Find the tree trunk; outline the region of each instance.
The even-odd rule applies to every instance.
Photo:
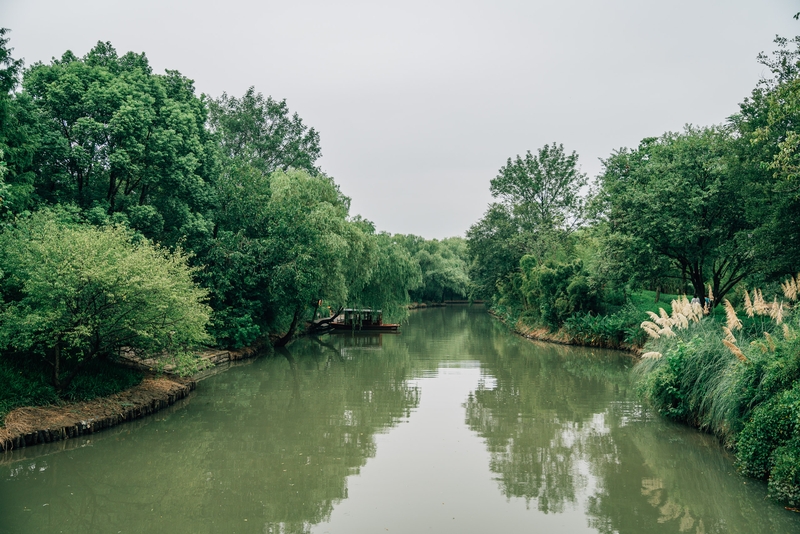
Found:
[[[300,316],[301,316],[302,306],[298,306],[295,310],[293,318],[289,329],[285,335],[275,342],[274,347],[277,348],[285,347],[292,338],[296,329]]]
[[[52,379],[52,384],[56,390],[56,391],[60,391],[61,387],[59,376],[60,370],[60,341],[57,341],[54,350],[53,374]]]

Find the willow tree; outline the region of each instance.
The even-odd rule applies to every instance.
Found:
[[[419,263],[415,261],[394,235],[382,232],[370,236],[374,241],[377,247],[371,274],[360,293],[356,293],[349,297],[349,301],[357,305],[383,309],[385,316],[392,320],[404,318],[407,311],[406,305],[409,301],[409,291],[416,289],[422,284],[422,278]]]

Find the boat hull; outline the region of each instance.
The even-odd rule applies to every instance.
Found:
[[[378,325],[374,324],[368,324],[356,325],[333,322],[329,324],[332,329],[336,331],[372,331],[385,332],[398,331],[400,324],[382,324]]]

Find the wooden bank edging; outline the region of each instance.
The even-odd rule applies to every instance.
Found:
[[[60,406],[23,407],[10,411],[5,418],[5,427],[0,428],[0,453],[38,444],[58,441],[90,434],[130,421],[151,415],[187,397],[197,386],[197,379],[165,375],[158,377],[147,377],[138,385],[116,394],[83,402],[71,403]],[[259,353],[256,347],[233,351],[211,350],[199,355],[211,367],[252,357]],[[132,361],[128,358],[127,365],[147,370],[152,368],[153,363],[149,360]]]
[[[186,397],[196,386],[196,380],[170,377],[153,377],[144,379],[142,383],[129,389],[116,394],[84,402],[72,403],[62,406],[22,407],[9,412],[5,419],[5,428],[0,428],[0,451],[8,451],[43,443],[49,443],[94,433],[121,423],[150,415]]]

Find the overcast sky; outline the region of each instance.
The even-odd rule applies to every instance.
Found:
[[[379,230],[438,238],[462,234],[483,215],[490,200],[489,182],[508,158],[556,141],[579,153],[582,169],[593,178],[601,169],[599,161],[621,146],[636,146],[641,138],[681,129],[684,124],[706,125],[723,122],[767,71],[755,61],[759,51],[772,52],[775,34],[791,37],[800,33],[800,23],[792,19],[800,4],[790,0],[626,0],[362,1],[346,0],[222,1],[0,0],[0,26],[8,27],[15,58],[46,62],[68,49],[82,57],[98,40],[111,41],[118,52],[145,52],[156,72],[172,68],[195,80],[197,91],[217,97],[223,92],[239,96],[251,85],[266,95],[283,100],[321,134],[322,167],[352,199],[352,211],[374,221]]]

